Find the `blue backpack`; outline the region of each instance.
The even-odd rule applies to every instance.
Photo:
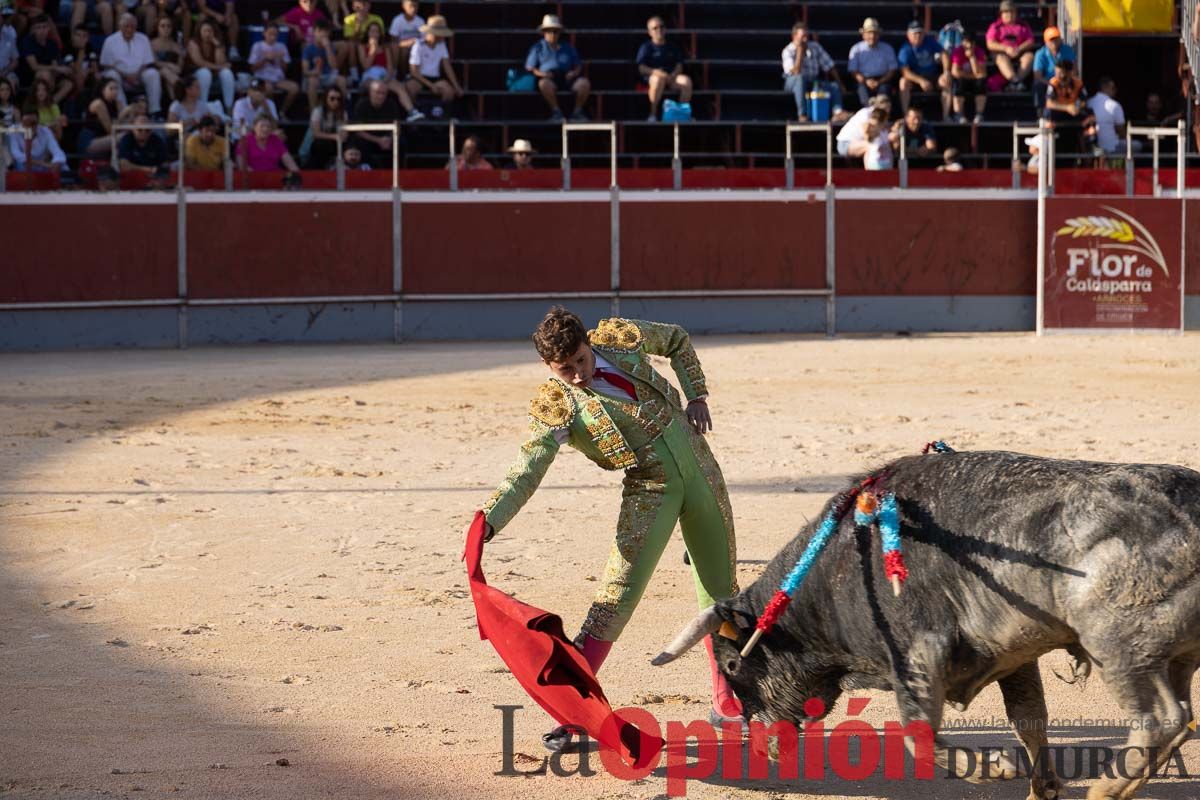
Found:
[[[520,69],[511,68],[507,70],[506,79],[506,86],[508,91],[515,92],[533,91],[536,87],[536,83],[535,76],[530,72]]]
[[[663,100],[662,114],[661,118],[663,122],[685,122],[692,121],[692,112],[690,103],[677,102],[670,99]]]

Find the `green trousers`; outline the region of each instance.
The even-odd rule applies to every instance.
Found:
[[[689,553],[699,607],[703,609],[737,592],[735,539],[731,508],[722,474],[703,437],[695,432],[682,414],[678,414],[659,437],[637,451],[639,465],[626,471],[616,538],[602,577],[603,581],[582,628],[582,632],[599,640],[616,641],[631,617],[650,580],[678,520]]]

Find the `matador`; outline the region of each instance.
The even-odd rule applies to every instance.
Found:
[[[690,559],[699,608],[704,609],[736,593],[736,550],[732,512],[722,473],[704,437],[712,425],[704,373],[686,331],[678,325],[614,318],[603,320],[589,332],[577,316],[559,306],[549,311],[533,335],[534,345],[553,376],[541,385],[530,406],[530,434],[513,466],[483,509],[488,524],[487,539],[506,526],[534,493],[562,445],[568,444],[605,470],[625,470],[621,505],[614,543],[597,593],[575,642],[596,673],[630,619],[678,521]],[[728,718],[741,722],[741,706],[715,664],[710,637],[706,639],[712,684],[711,720],[717,724]],[[573,748],[578,730],[563,725],[542,736],[551,751]],[[652,367],[648,355],[668,358],[688,400],[685,408],[675,387]]]

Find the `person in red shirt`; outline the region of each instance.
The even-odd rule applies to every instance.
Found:
[[[1004,0],[1000,5],[1000,17],[989,26],[986,36],[988,51],[993,54],[999,71],[1008,82],[1008,91],[1021,91],[1032,72],[1036,44],[1032,30],[1025,22],[1019,19],[1015,4],[1010,0]]]
[[[289,10],[279,18],[278,23],[282,25],[286,25],[289,30],[289,44],[298,49],[302,49],[305,44],[312,43],[314,37],[313,32],[317,22],[321,20],[329,20],[328,16],[316,6],[316,0],[298,0],[298,4]]]

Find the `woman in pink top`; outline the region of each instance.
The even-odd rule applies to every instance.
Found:
[[[1000,5],[1000,16],[987,30],[986,38],[988,51],[993,54],[999,71],[1008,82],[1007,91],[1021,91],[1032,71],[1036,45],[1031,28],[1023,21],[1018,18],[1016,6],[1011,0],[1003,0]]]
[[[238,144],[237,153],[238,169],[245,171],[276,171],[282,167],[290,173],[297,173],[299,168],[282,139],[275,135],[275,120],[267,114],[260,114],[253,123],[252,135],[244,137]]]

